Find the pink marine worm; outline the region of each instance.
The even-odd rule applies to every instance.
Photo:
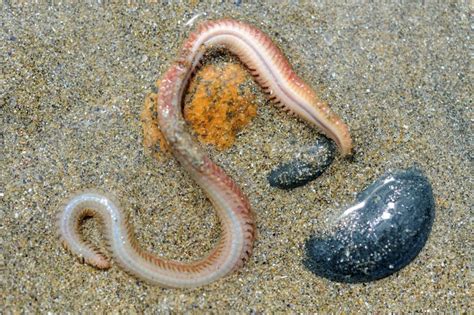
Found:
[[[207,195],[216,210],[222,226],[222,236],[213,250],[200,260],[187,263],[163,259],[143,250],[138,244],[124,212],[116,200],[106,195],[92,191],[77,194],[68,199],[61,207],[58,220],[58,228],[61,241],[65,247],[83,261],[95,267],[104,269],[110,267],[109,259],[81,238],[79,231],[81,220],[87,216],[98,217],[101,222],[108,249],[114,260],[125,270],[138,278],[157,285],[176,288],[201,286],[212,282],[240,268],[250,258],[255,238],[255,219],[248,200],[237,185],[220,167],[213,163],[187,132],[182,114],[182,102],[184,93],[191,75],[199,63],[206,49],[214,47],[224,47],[237,56],[246,65],[261,87],[269,94],[271,99],[318,128],[336,143],[343,155],[348,155],[351,151],[351,140],[347,126],[323,103],[319,101],[315,93],[302,79],[297,76],[280,50],[267,35],[249,24],[229,19],[203,22],[186,40],[176,60],[162,78],[159,84],[157,107],[159,126],[175,157]]]

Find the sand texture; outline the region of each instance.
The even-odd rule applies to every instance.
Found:
[[[473,308],[472,157],[473,112],[472,69],[470,65],[470,10],[466,2],[406,4],[404,0],[374,4],[344,2],[327,4],[321,1],[236,3],[204,2],[128,5],[88,1],[81,5],[10,4],[4,0],[1,5],[0,51],[1,55],[0,96],[1,139],[0,164],[0,313],[17,312],[157,312],[300,312],[467,311]],[[258,107],[256,118],[238,134],[235,144],[224,152],[205,146],[213,160],[225,169],[247,194],[257,216],[258,236],[250,262],[237,272],[210,285],[195,289],[163,289],[138,281],[115,266],[104,272],[80,263],[60,246],[55,235],[55,216],[59,204],[68,196],[87,187],[113,192],[127,210],[141,246],[163,257],[187,261],[201,257],[217,243],[221,228],[212,207],[199,188],[172,157],[157,158],[144,147],[140,116],[146,94],[156,91],[155,82],[169,66],[192,27],[185,24],[198,13],[197,21],[229,17],[252,23],[268,34],[288,57],[295,69],[350,127],[356,153],[352,159],[337,158],[320,178],[301,188],[285,191],[268,186],[267,174],[301,147],[309,145],[321,135],[307,124],[271,106],[257,84],[251,83]],[[316,277],[303,266],[305,240],[316,231],[324,230],[354,199],[356,194],[387,171],[415,166],[421,168],[432,183],[436,204],[436,218],[426,246],[410,265],[388,278],[365,284],[340,284]],[[100,246],[101,233],[95,220],[85,221],[84,235]]]

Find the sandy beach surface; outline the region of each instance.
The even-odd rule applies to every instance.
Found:
[[[439,4],[422,1],[415,5],[391,1],[368,4],[348,1],[334,4],[318,1],[258,2],[168,2],[159,4],[123,5],[88,1],[81,5],[54,4],[13,4],[4,0],[0,11],[1,61],[0,94],[1,139],[0,166],[0,312],[139,312],[290,312],[414,312],[467,311],[473,307],[472,247],[472,128],[472,69],[469,64],[471,10],[464,1]],[[247,195],[257,216],[258,237],[251,260],[238,272],[198,289],[163,289],[137,280],[115,266],[104,272],[81,263],[59,245],[55,233],[55,218],[58,206],[68,196],[88,187],[113,192],[127,210],[141,246],[158,255],[184,261],[200,258],[218,241],[221,229],[213,208],[202,192],[172,157],[157,159],[143,147],[140,118],[145,96],[154,90],[155,82],[170,64],[192,27],[185,23],[197,15],[196,21],[229,17],[254,24],[270,36],[290,60],[296,70],[349,126],[354,142],[355,154],[351,160],[338,157],[320,178],[301,188],[285,191],[268,186],[267,173],[301,147],[321,137],[317,130],[272,106],[254,82],[258,116],[238,136],[235,145],[224,152],[205,146],[211,157],[231,175]],[[400,272],[378,281],[362,284],[343,284],[316,277],[303,266],[305,240],[316,231],[324,230],[354,199],[356,194],[387,171],[406,168],[417,165],[431,181],[436,203],[436,218],[427,244],[415,260]],[[100,229],[94,220],[84,222],[84,236],[102,247]]]

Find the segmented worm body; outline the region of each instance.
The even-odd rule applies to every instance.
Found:
[[[275,44],[262,32],[250,25],[232,20],[220,20],[202,23],[184,44],[178,58],[164,75],[159,84],[159,93],[157,103],[159,126],[174,155],[197,183],[206,193],[216,210],[222,225],[222,236],[219,242],[207,256],[195,262],[185,263],[162,259],[142,250],[135,239],[124,214],[117,202],[111,198],[96,192],[85,192],[72,197],[62,207],[58,222],[61,241],[67,249],[80,257],[83,261],[99,268],[108,268],[110,264],[107,258],[80,238],[79,227],[82,218],[86,216],[97,216],[101,221],[108,247],[116,262],[128,272],[148,282],[168,287],[193,287],[210,283],[241,267],[251,254],[255,237],[255,221],[248,200],[229,176],[207,156],[186,131],[181,107],[184,92],[190,78],[207,48],[221,46],[238,56],[249,69],[263,89],[270,94],[270,98],[319,128],[322,132],[335,141],[343,154],[349,154],[351,150],[351,140],[346,125],[322,103],[318,101],[314,91],[295,74],[287,60]]]

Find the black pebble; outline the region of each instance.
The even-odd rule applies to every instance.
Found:
[[[435,205],[430,183],[420,170],[413,168],[384,175],[359,194],[354,205],[346,210],[336,223],[334,232],[328,236],[312,236],[306,243],[306,257],[304,264],[308,269],[318,276],[324,277],[334,281],[353,283],[373,281],[390,275],[406,266],[415,258],[424,246],[428,238],[435,215]]]
[[[292,189],[304,185],[320,176],[329,166],[332,162],[334,158],[336,149],[334,144],[326,138],[319,138],[315,144],[303,150],[299,155],[299,157],[287,163],[278,166],[270,172],[267,178],[270,186],[282,189]]]

